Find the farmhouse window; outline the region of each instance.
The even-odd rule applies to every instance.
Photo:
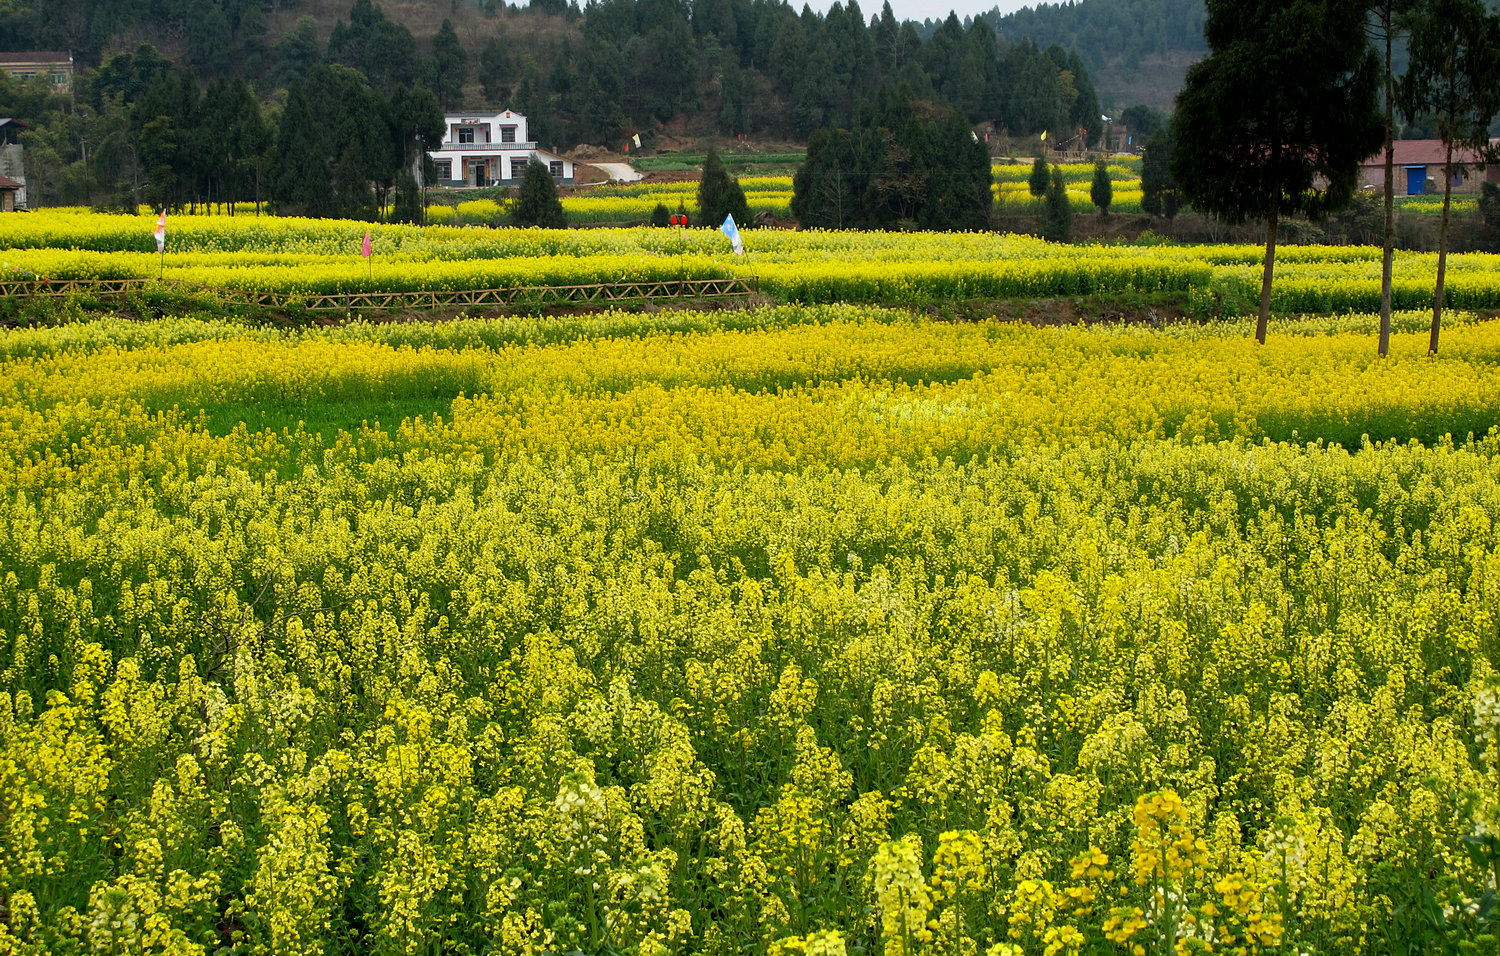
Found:
[[[452,181],[452,160],[440,160],[435,163],[437,174],[437,179],[441,181]]]
[[[458,142],[461,144],[471,144],[475,142],[475,131],[473,127],[458,127]]]
[[[561,179],[564,175],[564,164],[560,161],[550,161],[549,166],[551,176],[555,179]]]
[[[514,180],[520,180],[524,178],[527,161],[523,159],[512,158],[510,161],[510,178]]]
[[[501,143],[512,143],[516,142],[516,134],[517,128],[514,126],[501,126]]]

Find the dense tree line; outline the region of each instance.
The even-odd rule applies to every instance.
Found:
[[[216,78],[203,87],[190,69],[179,69],[149,45],[113,57],[85,83],[74,101],[37,87],[19,88],[8,76],[0,77],[0,114],[32,116],[34,129],[26,134],[28,183],[34,204],[78,203],[132,209],[141,204],[179,208],[202,204],[269,203],[283,213],[372,218],[390,202],[404,218],[419,218],[421,203],[411,195],[428,176],[426,153],[440,141],[445,125],[434,95],[423,87],[392,86],[389,94],[373,87],[359,70],[322,61],[288,83],[285,109],[269,117],[245,80]]]
[[[567,39],[545,75],[537,62],[509,54],[495,41],[479,52],[479,76],[488,99],[495,100],[510,85],[517,108],[542,121],[536,135],[549,142],[616,142],[632,132],[649,132],[681,116],[700,117],[704,128],[726,135],[746,133],[806,139],[816,130],[851,127],[859,110],[882,85],[904,84],[918,98],[954,108],[969,121],[1024,135],[1048,129],[1079,128],[1098,136],[1098,99],[1083,62],[1058,46],[1044,50],[1031,43],[1004,44],[983,21],[964,25],[951,14],[925,41],[912,23],[898,23],[888,4],[867,21],[857,2],[835,3],[825,16],[805,7],[799,15],[785,0],[595,0],[583,9],[577,38]]]
[[[580,142],[617,143],[633,132],[649,133],[672,121],[686,119],[703,133],[772,135],[806,140],[816,129],[847,128],[881,85],[905,85],[916,98],[956,109],[971,124],[987,124],[1019,135],[1065,129],[1099,132],[1099,104],[1085,62],[1064,44],[1002,40],[986,20],[962,23],[953,15],[925,30],[896,20],[888,4],[871,17],[854,1],[833,4],[825,15],[778,0],[589,0],[584,7],[558,0],[534,0],[526,10],[500,4],[481,4],[491,15],[476,25],[466,7],[468,47],[450,22],[420,39],[371,0],[357,0],[331,31],[307,15],[275,36],[272,24],[287,24],[299,0],[12,0],[0,4],[0,44],[16,49],[70,49],[85,69],[125,36],[149,38],[202,80],[243,79],[267,100],[322,64],[358,69],[372,89],[387,96],[397,87],[425,86],[444,108],[506,106],[531,116],[538,140],[561,147]]]
[[[143,30],[159,39],[179,38],[199,76],[219,75],[227,71],[246,76],[256,75],[266,66],[272,52],[268,34],[272,4],[266,0],[17,0],[0,4],[0,48],[12,50],[68,50],[82,64],[96,63],[106,49],[124,35]]]
[[[334,64],[321,64],[291,84],[271,157],[273,196],[282,210],[315,216],[372,218],[400,191],[410,192],[431,178],[426,153],[440,144],[446,124],[433,94],[422,87],[395,86],[388,95],[372,87],[358,70]],[[411,200],[403,196],[397,207],[410,210]]]
[[[874,101],[864,105],[851,129],[818,130],[809,141],[807,159],[794,178],[793,213],[804,226],[820,228],[974,230],[987,228],[992,200],[990,157],[959,112],[914,101],[907,90],[882,87]]]

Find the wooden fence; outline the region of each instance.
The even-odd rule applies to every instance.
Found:
[[[758,277],[730,277],[705,279],[672,279],[559,286],[542,286],[482,289],[304,294],[215,288],[176,280],[134,279],[0,280],[0,297],[64,297],[72,295],[115,297],[158,284],[193,292],[208,293],[228,301],[270,308],[302,308],[315,311],[422,309],[449,306],[533,306],[752,296],[758,291]]]
[[[140,290],[156,280],[143,278],[122,279],[77,279],[49,280],[45,279],[19,280],[0,279],[0,297],[66,297],[71,295],[108,296],[118,296],[134,290]]]

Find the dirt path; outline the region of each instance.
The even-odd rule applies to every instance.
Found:
[[[609,162],[596,162],[588,164],[607,172],[610,181],[627,182],[634,182],[643,179],[642,174],[627,163]]]

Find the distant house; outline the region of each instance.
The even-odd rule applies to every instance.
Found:
[[[0,117],[0,176],[6,177],[8,181],[16,183],[15,191],[8,195],[13,208],[25,208],[28,204],[24,159],[24,151],[19,139],[20,133],[31,128],[27,123],[12,118]]]
[[[430,154],[438,170],[437,184],[455,187],[519,184],[528,163],[533,157],[546,165],[557,183],[568,185],[574,184],[574,164],[560,156],[539,148],[537,143],[529,140],[526,117],[511,110],[493,114],[449,113],[445,115],[446,129],[442,145]]]
[[[22,184],[0,174],[0,212],[14,212],[17,208],[17,195],[23,188]]]
[[[72,55],[65,52],[39,52],[21,53],[7,52],[0,54],[0,71],[7,72],[15,79],[23,83],[39,77],[44,77],[57,93],[71,93],[74,74]]]
[[[1440,139],[1424,140],[1398,140],[1393,143],[1394,161],[1395,195],[1412,196],[1428,194],[1429,181],[1433,181],[1437,193],[1442,193],[1442,179],[1446,148]],[[1483,180],[1500,184],[1500,164],[1485,165],[1473,150],[1455,148],[1453,157],[1454,167],[1452,190],[1456,193],[1477,193]],[[1360,186],[1366,189],[1384,189],[1384,149],[1362,162],[1360,172]]]

